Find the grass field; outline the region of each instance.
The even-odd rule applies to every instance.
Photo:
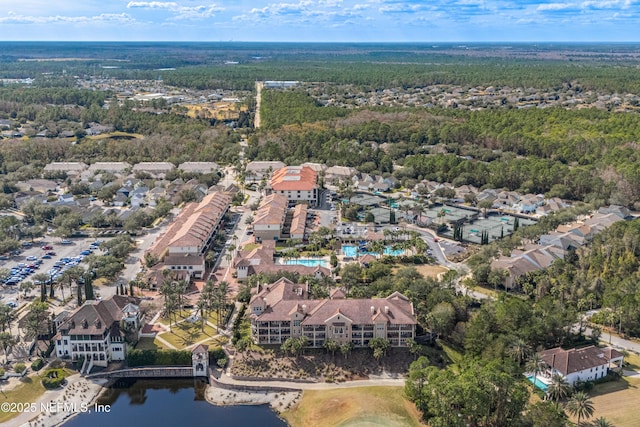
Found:
[[[163,350],[168,348],[164,344],[153,338],[149,337],[142,337],[138,342],[135,348],[139,350]]]
[[[12,390],[0,393],[0,404],[7,402],[10,403],[23,403],[34,402],[46,391],[42,385],[40,377],[36,375],[30,375],[32,376],[25,377],[21,380],[22,384]],[[13,413],[0,411],[0,423],[3,423],[18,415],[18,412]]]
[[[424,426],[420,421],[420,414],[413,404],[404,398],[403,387],[363,387],[359,388],[338,389],[321,391],[305,391],[299,404],[294,408],[281,414],[292,427],[304,427],[308,426],[321,427],[383,426],[387,427],[414,426]]]
[[[165,332],[159,335],[159,336],[167,341],[178,349],[183,349],[195,343],[217,335],[217,331],[213,328],[205,324],[204,332],[202,332],[201,326],[201,322],[195,322],[193,323],[185,321],[172,326],[172,332]]]
[[[589,392],[590,398],[594,404],[594,418],[603,417],[617,427],[635,427],[639,425],[638,414],[638,407],[640,407],[640,378],[624,378],[620,380],[596,385],[593,390]],[[577,421],[573,417],[572,421]]]
[[[415,266],[416,270],[424,276],[427,277],[437,278],[439,274],[444,273],[449,270],[447,268],[437,265],[431,265],[425,264],[423,265]]]

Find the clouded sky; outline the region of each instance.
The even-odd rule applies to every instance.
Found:
[[[158,1],[84,0],[0,0],[0,40],[179,41],[424,41],[428,42],[451,41],[640,41],[640,0],[587,0],[581,1],[489,0],[289,0],[282,2],[266,0],[191,0]]]

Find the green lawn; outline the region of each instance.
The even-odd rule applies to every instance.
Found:
[[[191,316],[192,312],[191,310],[182,310],[177,312],[175,317],[171,318],[172,322],[178,321],[179,322]],[[156,321],[164,325],[169,326],[169,319],[165,317],[161,317]]]
[[[169,349],[165,345],[156,339],[149,337],[142,337],[138,342],[135,348],[139,350],[162,350]]]
[[[598,384],[589,393],[595,409],[594,414],[594,418],[601,417],[605,418],[617,427],[633,427],[638,426],[638,407],[640,404],[640,378],[622,378],[621,380]]]
[[[12,403],[25,403],[34,402],[44,393],[45,389],[42,385],[40,377],[34,374],[23,378],[21,381],[23,383],[12,390],[0,393],[0,404],[7,402]],[[18,415],[18,413],[4,412],[0,410],[0,423],[3,423]]]
[[[413,427],[424,426],[420,421],[420,414],[413,404],[404,398],[404,392],[402,387],[361,387],[318,391],[305,391],[299,404],[294,408],[281,414],[292,427],[304,427],[308,426],[323,427],[387,426],[392,427],[408,426]]]
[[[202,332],[201,326],[201,322],[196,322],[192,323],[187,321],[172,326],[172,332],[165,332],[159,335],[159,336],[173,345],[178,349],[183,349],[197,342],[217,336],[217,331],[213,328],[205,324],[204,332]]]

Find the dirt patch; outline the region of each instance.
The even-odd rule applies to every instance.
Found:
[[[232,376],[246,377],[303,380],[314,380],[322,382],[339,382],[366,379],[372,376],[401,376],[408,371],[408,367],[414,359],[406,348],[392,348],[385,357],[378,362],[373,358],[371,349],[354,349],[346,358],[338,352],[333,356],[322,349],[307,349],[304,354],[297,357],[291,356],[277,348],[258,351],[250,350],[237,355],[234,359],[231,371]]]
[[[421,274],[426,277],[438,278],[438,275],[446,272],[449,270],[445,267],[437,265],[430,265],[427,264],[415,266],[415,269]]]

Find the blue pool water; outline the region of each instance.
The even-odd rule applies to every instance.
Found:
[[[548,385],[540,380],[539,378],[536,378],[535,383],[536,386],[543,391],[547,392]],[[533,379],[534,379],[533,375],[527,377],[529,381],[533,383]]]
[[[358,251],[356,246],[348,245],[342,245],[342,251],[346,257],[351,257],[353,258],[357,256],[368,254],[377,255],[373,252]],[[386,246],[383,254],[394,256],[402,255],[405,252],[402,250],[392,250],[390,246]]]
[[[300,258],[298,259],[291,259],[287,260],[282,264],[289,265],[302,265],[312,267],[320,266],[322,267],[326,267],[327,261],[322,259],[310,259]]]

